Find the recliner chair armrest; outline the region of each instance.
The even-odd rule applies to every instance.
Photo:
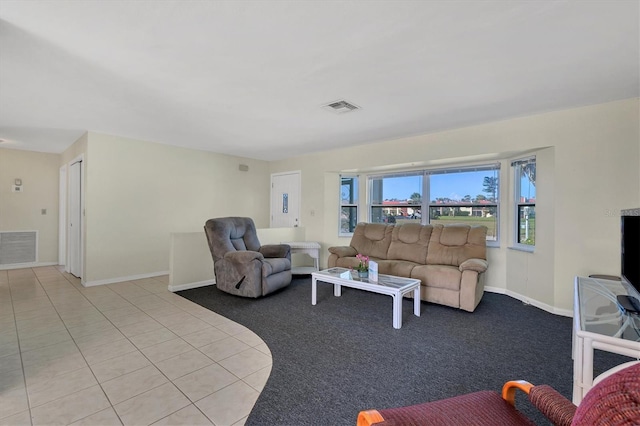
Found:
[[[550,386],[546,385],[539,385],[533,387],[529,393],[529,401],[556,426],[570,426],[578,407]]]
[[[265,259],[264,258],[263,254],[255,251],[237,251],[233,252],[228,252],[224,255],[224,259],[230,261],[234,263],[247,263],[255,259],[261,260]]]
[[[488,267],[488,263],[485,259],[481,259],[471,258],[473,259],[468,259],[459,265],[459,270],[462,272],[466,270],[471,270],[480,273],[485,272]]]
[[[356,250],[353,247],[349,246],[337,246],[333,247],[328,247],[329,252],[338,256],[339,258],[344,257],[354,257],[358,254]]]
[[[370,410],[360,411],[357,418],[357,422],[356,426],[370,426],[376,423],[382,422],[385,420],[377,410],[374,409]]]
[[[264,245],[260,247],[259,252],[266,258],[290,258],[290,251],[291,249],[289,245],[285,244],[270,244]]]
[[[501,394],[503,399],[511,404],[511,405],[515,405],[515,398],[517,390],[521,390],[528,395],[530,391],[534,386],[534,385],[524,380],[515,380],[506,382],[503,386]]]

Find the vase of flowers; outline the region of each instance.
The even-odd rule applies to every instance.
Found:
[[[368,267],[369,257],[361,254],[357,254],[356,257],[358,259],[359,263],[357,267],[355,268],[358,274],[358,277],[363,278],[367,278],[368,276]]]

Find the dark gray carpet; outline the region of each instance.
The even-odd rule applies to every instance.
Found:
[[[250,328],[266,342],[273,355],[272,373],[247,421],[246,425],[355,425],[357,414],[362,409],[393,407],[414,404],[480,390],[500,390],[505,381],[523,378],[535,384],[549,384],[571,400],[573,363],[571,355],[572,319],[551,314],[503,295],[487,293],[474,313],[422,302],[422,317],[413,316],[413,301],[406,299],[403,305],[403,327],[398,330],[392,328],[392,298],[344,287],[340,298],[333,297],[331,284],[318,283],[318,305],[311,306],[311,278],[296,278],[288,288],[260,299],[239,298],[220,291],[214,286],[184,291],[178,294]],[[596,374],[629,359],[596,351],[594,366]],[[539,424],[549,424],[520,395],[517,400],[517,407]]]

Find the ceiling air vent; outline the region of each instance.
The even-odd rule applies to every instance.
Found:
[[[360,109],[361,108],[351,103],[344,100],[340,100],[333,102],[323,106],[326,109],[335,113],[340,114]]]

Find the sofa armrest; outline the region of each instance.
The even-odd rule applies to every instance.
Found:
[[[255,259],[262,260],[265,258],[261,253],[254,251],[236,251],[234,252],[227,252],[224,257],[224,259],[234,263],[247,263]]]
[[[290,246],[286,244],[270,244],[272,245],[267,244],[260,247],[259,252],[266,258],[290,258]]]
[[[349,246],[337,246],[333,247],[329,247],[328,249],[330,253],[335,254],[338,258],[345,257],[354,257],[358,254],[356,250],[353,247]]]
[[[468,259],[458,266],[461,272],[468,270],[474,271],[480,273],[485,272],[488,267],[488,263],[485,259],[481,259],[471,258],[473,259]]]

